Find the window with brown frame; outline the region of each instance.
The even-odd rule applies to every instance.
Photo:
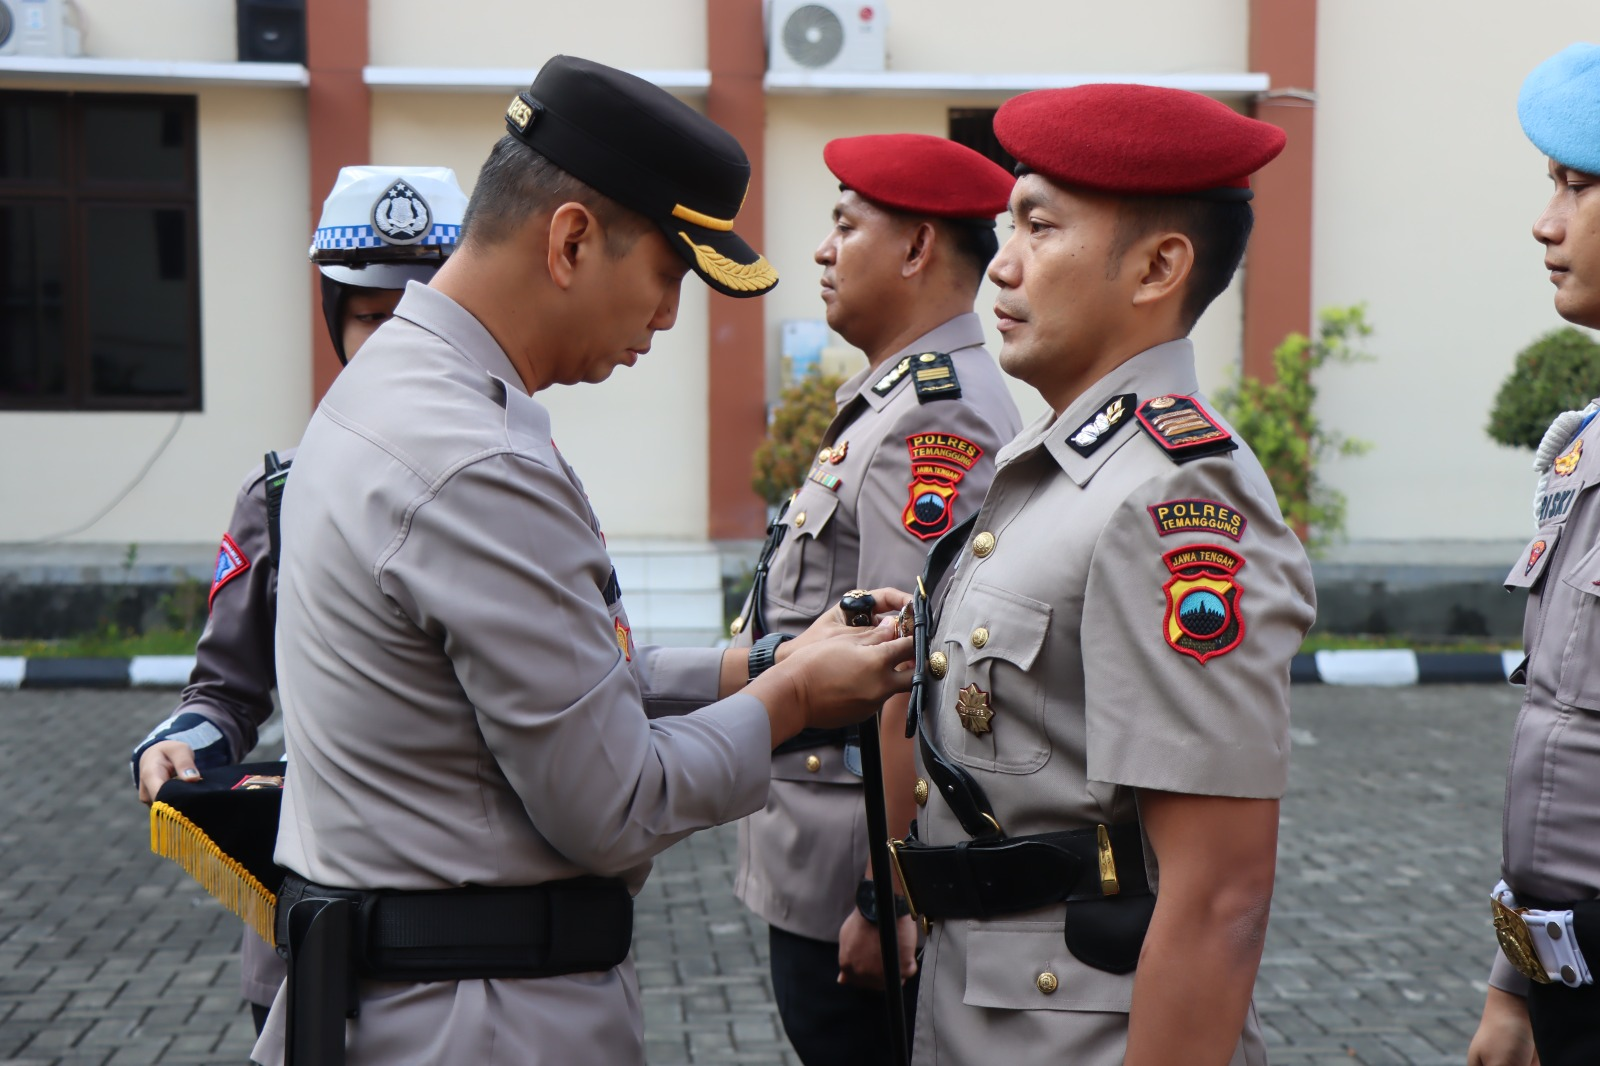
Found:
[[[186,96],[0,91],[0,410],[196,410],[200,408],[199,273],[197,231],[195,98]]]
[[[1001,147],[994,133],[992,124],[997,109],[950,108],[948,112],[948,139],[973,149],[1001,166],[1009,172],[1014,172],[1016,160]]]

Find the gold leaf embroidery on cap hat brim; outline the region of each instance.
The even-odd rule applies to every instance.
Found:
[[[778,279],[776,272],[763,256],[752,263],[741,264],[722,255],[710,246],[697,244],[685,233],[679,230],[678,234],[693,251],[698,267],[713,280],[730,289],[742,292],[758,292],[773,287]]]

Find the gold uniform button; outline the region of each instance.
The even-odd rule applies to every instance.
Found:
[[[974,648],[982,649],[988,642],[990,634],[987,628],[980,626],[975,629],[971,635],[971,642]]]
[[[977,534],[973,542],[973,554],[979,558],[986,558],[992,553],[996,545],[996,539],[993,533],[986,530]]]
[[[1040,992],[1046,995],[1053,994],[1059,987],[1058,978],[1052,972],[1044,971],[1036,977],[1036,986]]]
[[[744,623],[743,616],[734,618],[729,628],[730,636],[738,636],[742,630]]]
[[[930,654],[928,660],[929,669],[934,678],[939,679],[945,677],[948,671],[948,659],[944,653],[935,651]]]
[[[925,779],[918,778],[915,783],[913,791],[915,801],[920,806],[925,806],[927,802],[929,794],[929,785]]]
[[[802,511],[795,516],[794,523],[795,528],[800,528],[804,526],[806,519],[806,513]]]
[[[808,772],[816,773],[821,769],[821,760],[816,754],[807,756],[805,763],[805,767]]]

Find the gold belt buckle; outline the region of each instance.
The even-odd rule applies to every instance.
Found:
[[[899,860],[898,853],[904,843],[903,839],[890,838],[888,845],[890,856],[895,870],[896,876],[905,895],[908,911],[925,936],[931,932],[931,921],[919,913]]]
[[[1493,923],[1499,945],[1506,958],[1516,970],[1536,983],[1549,984],[1553,982],[1540,961],[1530,933],[1521,915],[1526,911],[1510,909],[1496,897],[1490,897]]]

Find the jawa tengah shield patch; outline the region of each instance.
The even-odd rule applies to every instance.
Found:
[[[953,501],[960,494],[956,486],[983,454],[983,448],[964,438],[944,433],[920,433],[906,437],[911,459],[912,473],[908,502],[902,516],[903,526],[918,539],[927,540],[940,536],[953,526]]]
[[[1179,548],[1164,554],[1163,559],[1173,576],[1164,586],[1167,600],[1164,637],[1173,649],[1202,663],[1233,650],[1242,642],[1246,627],[1238,604],[1243,590],[1233,577],[1245,562],[1243,555],[1212,543]]]

